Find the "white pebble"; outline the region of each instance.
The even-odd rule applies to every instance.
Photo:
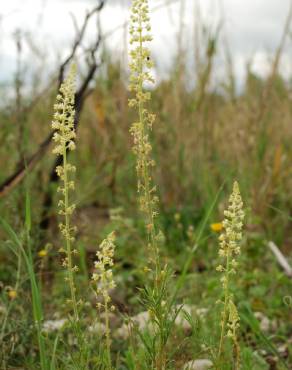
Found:
[[[210,369],[213,367],[213,363],[210,360],[206,359],[198,359],[196,360],[190,361],[186,364],[184,365],[183,370],[205,370]]]

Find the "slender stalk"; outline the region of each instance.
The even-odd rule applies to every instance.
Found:
[[[225,331],[228,315],[228,302],[230,297],[229,288],[229,282],[230,266],[230,262],[229,252],[227,255],[225,271],[225,280],[224,299],[224,303],[221,320],[221,330],[219,346],[218,351],[218,358],[220,358],[222,353],[222,349],[225,335]]]
[[[106,344],[107,360],[109,369],[111,369],[111,352],[110,348],[111,348],[110,336],[109,319],[109,313],[108,304],[106,300],[105,301],[104,305],[105,309],[105,324],[106,328],[105,330],[106,340]]]
[[[75,289],[74,277],[73,273],[77,271],[77,267],[73,266],[72,256],[73,252],[71,243],[74,241],[74,228],[71,227],[70,218],[75,208],[75,204],[70,204],[69,197],[69,190],[74,188],[74,182],[69,180],[69,172],[75,172],[75,167],[68,163],[67,156],[68,152],[75,149],[75,145],[74,140],[76,136],[74,128],[74,122],[75,112],[74,108],[75,94],[75,80],[76,70],[73,64],[67,78],[61,86],[60,91],[56,99],[54,119],[52,123],[52,127],[55,131],[53,137],[56,144],[52,153],[62,156],[62,166],[57,166],[56,171],[62,182],[62,186],[57,189],[63,195],[63,199],[59,201],[59,214],[64,217],[64,222],[59,225],[61,231],[65,242],[65,248],[60,249],[66,256],[63,261],[63,265],[67,270],[68,281],[70,290],[71,302],[73,310],[75,323],[79,321]]]
[[[166,275],[161,266],[160,255],[158,245],[159,233],[157,232],[156,221],[157,212],[156,209],[158,198],[155,194],[156,189],[153,183],[151,173],[151,168],[154,164],[152,157],[152,148],[150,143],[149,136],[155,116],[148,111],[146,104],[150,99],[151,95],[144,87],[144,83],[153,83],[154,80],[150,73],[153,63],[150,56],[150,51],[144,44],[152,40],[152,38],[149,33],[151,29],[149,14],[148,0],[133,0],[132,9],[130,31],[130,43],[135,45],[133,49],[130,53],[132,59],[130,65],[131,72],[130,81],[130,90],[135,93],[134,98],[129,100],[129,105],[137,109],[139,122],[133,123],[131,130],[134,141],[134,145],[133,149],[136,156],[136,167],[140,208],[144,215],[149,254],[150,270],[154,274],[153,286],[145,289],[146,294],[145,299],[147,307],[152,313],[152,320],[157,329],[155,344],[153,348],[154,353],[149,356],[152,366],[158,370],[163,370],[166,366],[166,354],[165,347],[167,339],[164,332],[167,320],[162,301],[168,299],[165,296],[165,284],[164,279]]]
[[[60,88],[60,92],[57,96],[54,107],[55,111],[52,126],[54,131],[53,140],[56,144],[52,152],[62,157],[62,165],[57,167],[56,171],[62,183],[58,190],[62,195],[62,199],[59,202],[59,213],[63,218],[64,222],[59,225],[64,241],[65,247],[60,249],[60,252],[64,254],[63,265],[66,269],[67,275],[66,280],[69,284],[71,309],[73,312],[73,317],[70,316],[71,325],[77,340],[79,349],[78,354],[78,364],[76,365],[78,369],[86,369],[87,354],[88,350],[86,346],[84,335],[81,329],[76,292],[74,274],[79,268],[73,264],[73,255],[78,253],[77,249],[73,249],[74,235],[77,229],[71,225],[71,216],[75,208],[75,204],[70,203],[70,190],[74,188],[74,182],[70,178],[70,173],[75,172],[76,168],[68,162],[68,153],[75,149],[75,139],[76,137],[74,124],[75,112],[74,106],[75,102],[75,84],[76,68],[73,63],[66,79]],[[73,364],[76,362],[72,355]]]
[[[74,279],[73,273],[72,254],[71,242],[70,233],[71,228],[70,225],[70,215],[68,210],[70,209],[69,200],[68,174],[67,169],[67,153],[66,144],[63,147],[63,166],[64,180],[63,178],[64,186],[64,199],[65,225],[66,245],[66,250],[67,260],[68,266],[67,266],[70,291],[72,303],[74,314],[74,321],[77,322],[79,321],[79,318],[76,299]]]

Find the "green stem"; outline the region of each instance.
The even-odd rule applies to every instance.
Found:
[[[230,258],[229,251],[227,251],[225,274],[225,278],[224,297],[224,306],[222,318],[221,327],[221,331],[219,347],[218,352],[218,359],[222,358],[221,357],[224,339],[225,333],[225,329],[227,320],[228,310],[228,304],[230,296],[229,287],[230,262]]]
[[[72,257],[71,241],[70,239],[71,235],[70,224],[70,218],[68,210],[70,206],[69,205],[69,188],[68,183],[67,160],[67,153],[66,146],[64,143],[63,150],[63,160],[64,178],[63,183],[64,181],[64,201],[65,223],[65,232],[67,259],[68,267],[67,265],[68,271],[68,275],[71,297],[74,314],[74,318],[75,322],[79,322],[79,317],[78,312],[75,292],[75,288],[73,272]]]
[[[106,339],[106,347],[107,355],[108,369],[110,370],[112,369],[111,364],[111,356],[110,345],[111,347],[110,339],[110,335],[109,320],[108,309],[108,305],[106,301],[105,302],[105,323],[106,327],[105,331]]]
[[[235,370],[239,370],[240,368],[240,347],[237,339],[235,330],[234,329],[233,336],[235,357]]]

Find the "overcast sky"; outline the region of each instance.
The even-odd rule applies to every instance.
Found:
[[[184,26],[184,41],[189,53],[193,52],[192,34],[194,27],[195,12],[199,6],[204,24],[215,27],[224,12],[224,33],[227,38],[234,61],[234,66],[238,83],[244,79],[246,61],[253,57],[253,70],[260,75],[267,73],[269,59],[279,44],[285,21],[289,8],[290,0],[178,0],[175,4],[156,10],[152,15],[153,34],[154,38],[152,48],[157,67],[157,74],[163,78],[171,64],[172,58],[176,49],[177,35],[179,24],[180,2],[185,1]],[[70,13],[74,15],[80,24],[86,11],[96,4],[97,0],[0,0],[0,81],[11,81],[15,70],[16,61],[15,57],[16,49],[13,35],[18,28],[30,35],[31,42],[39,52],[39,60],[28,48],[24,48],[23,57],[27,68],[33,68],[34,63],[44,63],[49,69],[56,61],[56,56],[65,54],[74,35],[74,29]],[[101,19],[103,33],[107,33],[125,22],[129,13],[129,0],[107,0]],[[108,47],[113,50],[115,56],[122,55],[125,44],[122,29],[107,39]],[[282,60],[281,71],[285,77],[290,78],[292,70],[291,65],[291,39],[288,40]],[[218,77],[224,74],[223,58],[219,54],[216,64]],[[150,0],[150,6],[154,8],[168,0]],[[93,24],[89,31],[88,39],[94,30]]]

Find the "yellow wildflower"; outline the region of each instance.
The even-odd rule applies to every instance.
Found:
[[[222,222],[217,222],[219,223],[212,223],[210,226],[211,230],[215,232],[219,232],[222,231],[223,227],[223,226]]]
[[[8,297],[12,300],[16,298],[17,296],[17,291],[13,289],[12,289],[8,291]]]
[[[46,249],[43,249],[38,252],[38,256],[42,258],[46,257],[48,253]]]

